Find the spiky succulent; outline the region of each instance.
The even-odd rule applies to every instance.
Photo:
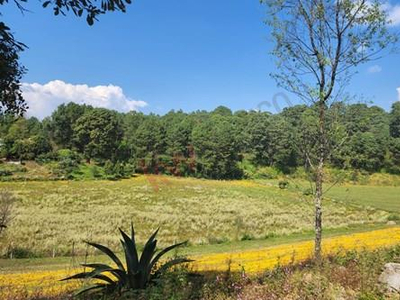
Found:
[[[116,268],[106,264],[95,263],[97,264],[82,264],[82,266],[92,269],[91,271],[79,273],[61,280],[63,281],[77,279],[93,279],[98,281],[77,291],[76,295],[89,292],[120,292],[132,290],[144,289],[152,282],[159,278],[170,268],[178,264],[187,263],[193,261],[185,258],[177,258],[167,261],[159,267],[157,265],[162,257],[168,252],[180,246],[186,244],[186,242],[175,244],[164,249],[158,252],[156,248],[157,244],[156,236],[157,236],[159,229],[155,231],[146,243],[140,257],[135,240],[135,234],[133,226],[131,224],[131,238],[121,229],[119,230],[122,236],[121,243],[125,257],[126,267],[114,252],[108,248],[102,245],[90,242],[85,243],[96,248],[108,256],[116,265]]]

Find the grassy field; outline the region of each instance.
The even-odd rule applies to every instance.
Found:
[[[138,231],[138,239],[140,243],[157,227],[161,227],[160,241],[165,244],[188,239],[191,245],[218,245],[234,243],[244,240],[257,240],[255,245],[281,237],[282,241],[294,235],[311,235],[313,224],[313,208],[312,199],[292,190],[280,190],[274,182],[232,181],[216,181],[158,176],[140,176],[129,180],[113,181],[65,181],[43,182],[14,182],[0,183],[0,188],[14,192],[19,198],[15,212],[16,215],[6,237],[0,241],[3,254],[11,249],[18,254],[27,250],[37,256],[58,256],[76,254],[84,254],[86,250],[83,240],[92,240],[103,243],[114,248],[119,246],[117,235],[117,227],[127,228],[132,220]],[[343,186],[332,190],[333,199],[325,200],[324,225],[327,231],[351,232],[362,227],[386,223],[394,213],[384,210],[399,211],[396,199],[400,193],[400,187],[360,187],[360,191],[366,188],[374,189],[374,193],[365,191],[366,199],[356,192],[352,193],[357,200],[349,200],[349,187]]]
[[[365,207],[371,207],[388,211],[394,213],[391,215],[397,215],[400,211],[400,188],[391,186],[354,186],[348,185],[346,186],[336,186],[331,189],[327,194],[330,198],[341,201],[343,203],[348,204],[361,205]]]
[[[291,183],[288,190],[279,189],[277,181],[217,181],[159,176],[139,176],[134,178],[120,181],[50,181],[6,182],[0,183],[0,189],[12,191],[18,198],[14,212],[15,216],[6,236],[0,240],[0,249],[3,255],[10,251],[15,255],[39,257],[27,259],[0,259],[0,295],[12,300],[17,295],[28,298],[34,295],[57,295],[78,287],[75,283],[62,284],[57,280],[75,271],[81,261],[96,262],[108,262],[106,257],[97,255],[82,242],[87,239],[105,244],[117,250],[119,246],[117,227],[127,228],[131,221],[135,224],[139,243],[143,243],[145,238],[157,227],[161,227],[159,240],[163,245],[189,239],[189,246],[178,252],[197,260],[191,267],[198,271],[224,272],[228,267],[233,271],[245,270],[250,273],[258,273],[293,260],[300,262],[311,256],[313,245],[313,199],[304,195],[307,182]],[[398,244],[400,237],[400,227],[385,225],[389,219],[397,221],[400,213],[400,187],[391,185],[346,185],[333,186],[324,202],[324,253],[330,254],[345,250],[374,249]]]

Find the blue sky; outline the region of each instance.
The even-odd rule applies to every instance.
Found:
[[[67,17],[54,17],[51,9],[43,9],[38,1],[32,0],[26,7],[31,11],[22,15],[12,3],[2,6],[3,19],[11,28],[18,39],[30,47],[22,56],[22,62],[29,70],[23,80],[26,84],[26,96],[33,104],[31,114],[43,117],[66,98],[96,104],[98,95],[105,106],[122,110],[127,110],[133,107],[145,112],[165,113],[172,109],[190,111],[201,109],[211,110],[219,105],[225,105],[233,110],[257,108],[259,102],[270,101],[275,93],[282,92],[268,75],[274,70],[273,58],[268,54],[272,44],[268,41],[269,31],[264,23],[265,9],[257,0],[205,0],[201,1],[183,0],[135,0],[126,13],[113,13],[99,17],[100,21],[90,28],[83,19],[78,19],[71,15]],[[388,109],[399,97],[397,89],[400,85],[400,60],[398,55],[390,55],[381,60],[367,64],[359,68],[349,91]],[[392,0],[393,9],[400,11],[400,3]],[[296,98],[288,93],[292,103],[297,103]],[[130,101],[144,101],[128,103]]]

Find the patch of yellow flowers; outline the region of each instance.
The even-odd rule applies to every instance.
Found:
[[[60,279],[64,278],[75,273],[75,270],[57,270],[55,271],[46,271],[22,273],[4,274],[0,274],[0,299],[23,299],[29,296],[39,295],[48,296],[56,296],[75,289],[79,287],[79,282],[60,282]]]
[[[308,241],[290,244],[286,244],[257,250],[252,250],[234,253],[227,253],[215,254],[198,257],[194,257],[195,261],[193,265],[194,270],[201,271],[225,271],[229,268],[233,271],[240,271],[244,270],[247,273],[258,273],[275,267],[278,265],[286,265],[292,262],[300,262],[312,257],[314,246],[313,241]],[[386,247],[394,246],[400,243],[400,228],[392,228],[335,237],[323,240],[323,249],[324,255],[334,254],[351,250],[371,250]]]
[[[244,270],[248,273],[256,273],[271,269],[278,265],[283,265],[293,262],[300,262],[310,258],[313,252],[313,242],[310,241],[282,245],[255,250],[250,250],[238,252],[215,254],[193,257],[196,261],[191,264],[191,268],[196,271],[225,271],[229,268],[233,271],[240,271]],[[60,282],[59,280],[75,273],[81,270],[75,269],[71,270],[65,270],[19,273],[5,274],[0,274],[0,299],[17,299],[17,295],[42,295],[51,296],[61,294],[76,289],[82,282]],[[368,232],[341,236],[325,239],[323,243],[323,250],[325,255],[340,253],[342,251],[355,250],[374,249],[393,246],[400,243],[400,228],[389,228]]]

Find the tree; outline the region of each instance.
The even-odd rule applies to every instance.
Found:
[[[315,162],[311,163],[315,174],[315,258],[319,261],[321,257],[322,227],[322,208],[324,171],[327,155],[328,138],[326,123],[326,111],[333,102],[343,95],[342,91],[351,78],[351,71],[360,64],[370,61],[379,53],[397,40],[397,37],[389,32],[387,27],[388,23],[386,14],[378,1],[373,2],[366,0],[262,0],[268,5],[269,15],[267,23],[272,29],[272,37],[275,43],[275,47],[272,53],[276,58],[278,73],[272,74],[279,86],[293,93],[303,100],[316,106],[318,113],[317,153]]]
[[[27,106],[22,96],[22,93],[20,89],[21,85],[20,81],[26,70],[19,62],[19,55],[26,47],[25,45],[16,41],[6,25],[2,22],[0,22],[0,115],[5,113],[8,114],[21,115],[26,111]]]
[[[390,135],[395,138],[400,138],[400,102],[397,102],[393,104],[392,107],[390,114]]]
[[[102,160],[113,159],[115,158],[117,149],[122,137],[122,130],[115,112],[101,108],[89,110],[78,119],[73,127],[74,133],[74,138],[73,138],[75,145],[86,158],[89,163],[92,158],[94,158]]]
[[[81,105],[71,102],[66,105],[62,104],[53,112],[51,116],[51,120],[50,124],[52,132],[52,138],[57,145],[61,148],[71,148],[73,144],[73,128],[76,121],[88,110],[93,108],[91,106]]]
[[[165,150],[165,129],[159,117],[155,115],[150,115],[143,121],[137,130],[135,135],[136,143],[136,153],[139,158],[143,158],[150,153],[155,156],[162,154]]]
[[[194,149],[196,154],[197,174],[203,177],[217,179],[231,179],[240,178],[242,174],[237,165],[240,160],[238,142],[232,134],[233,130],[233,126],[227,117],[218,114],[211,116],[206,120],[194,127],[192,134],[192,138]]]

